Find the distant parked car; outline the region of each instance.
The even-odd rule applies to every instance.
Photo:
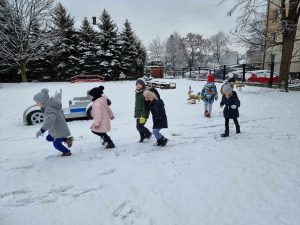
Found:
[[[92,107],[92,103],[88,95],[87,95],[83,97],[75,97],[71,100],[69,102],[69,107],[65,108],[63,108],[63,112],[66,119],[67,120],[82,118],[83,119],[90,119],[92,118],[91,113]],[[29,125],[33,125],[43,123],[44,119],[44,117],[39,107],[35,105],[32,105],[25,110],[23,114],[23,120],[24,124]],[[61,91],[57,93],[56,93],[54,97],[60,101],[61,99],[62,92]]]

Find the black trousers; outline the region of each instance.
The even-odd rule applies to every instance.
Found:
[[[145,135],[149,135],[151,133],[144,125],[140,124],[140,120],[138,118],[136,121],[136,127],[141,137],[141,138],[145,138]]]
[[[104,142],[111,143],[112,143],[112,142],[111,138],[106,134],[108,133],[100,133],[92,131],[92,133],[96,134],[96,135],[101,137],[102,138]]]
[[[230,119],[229,118],[225,118],[225,132],[228,132],[229,134],[229,121]],[[237,118],[234,118],[233,120],[235,124],[237,132],[239,130],[240,130],[239,122],[238,122]]]

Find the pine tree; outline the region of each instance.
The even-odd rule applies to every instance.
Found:
[[[97,53],[101,60],[100,66],[101,74],[108,78],[109,79],[113,79],[117,77],[120,73],[120,55],[118,43],[118,39],[117,28],[116,24],[112,21],[111,17],[105,9],[104,10],[100,17],[100,24],[98,25],[100,29],[99,42],[100,40],[100,49]]]
[[[126,19],[125,24],[124,22],[124,27],[120,35],[121,47],[121,65],[123,72],[127,75],[132,75],[136,72],[137,58],[138,58],[137,43],[136,37],[128,20]]]
[[[82,74],[97,74],[100,72],[98,68],[99,68],[99,61],[97,55],[96,33],[89,22],[87,18],[85,17],[83,21],[81,26],[79,35],[80,41],[79,47],[80,65],[80,70]]]
[[[78,56],[79,56],[78,50],[79,40],[78,34],[74,28],[74,20],[61,3],[59,3],[55,8],[53,18],[53,25],[52,32],[58,33],[60,37],[55,43],[51,51],[53,52],[53,61],[55,69],[57,75],[56,79],[62,80],[69,79],[72,75],[76,75],[80,73],[79,64],[79,60]]]
[[[135,62],[136,69],[136,73],[138,77],[142,76],[144,73],[144,68],[147,56],[147,52],[145,46],[144,47],[141,41],[137,39],[135,44],[136,46],[137,52],[137,56]]]

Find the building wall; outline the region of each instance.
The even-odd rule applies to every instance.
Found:
[[[270,65],[272,54],[274,58],[275,56],[275,66],[274,70],[279,73],[280,68],[281,56],[281,52],[282,46],[277,44],[278,43],[273,43],[274,38],[273,38],[275,33],[277,33],[277,42],[281,42],[282,40],[281,29],[279,17],[277,17],[277,15],[279,8],[275,5],[271,3],[270,5],[268,18],[267,35],[267,46],[270,46],[266,49],[265,56],[265,69],[270,69]],[[300,40],[296,40],[295,42],[292,61],[290,69],[290,72],[300,72]],[[296,37],[300,38],[300,30],[298,30],[296,36]],[[279,5],[281,4],[281,1],[276,0],[275,3]],[[300,21],[298,21],[299,26],[298,27],[300,26]]]

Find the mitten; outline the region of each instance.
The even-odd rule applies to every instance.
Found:
[[[233,109],[236,109],[238,107],[235,105],[231,105],[232,110]]]
[[[143,116],[141,116],[139,120],[140,124],[145,124],[146,122],[146,118]]]
[[[36,138],[37,138],[44,135],[44,133],[41,129],[37,131],[36,134]]]

